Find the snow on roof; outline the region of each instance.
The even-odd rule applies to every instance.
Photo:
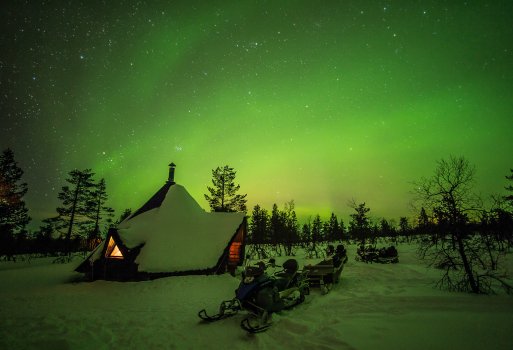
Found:
[[[172,272],[203,269],[214,267],[232,237],[244,219],[244,213],[206,213],[190,195],[182,185],[174,184],[169,189],[160,207],[149,210],[121,223],[118,227],[118,232],[121,239],[129,249],[145,243],[135,261],[139,266],[139,271],[154,272]]]

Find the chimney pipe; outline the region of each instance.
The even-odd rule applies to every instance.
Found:
[[[172,184],[176,183],[174,181],[174,177],[175,169],[176,165],[174,163],[170,163],[169,166],[169,171],[168,182],[172,183]]]

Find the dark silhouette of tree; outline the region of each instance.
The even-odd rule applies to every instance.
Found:
[[[371,228],[371,223],[368,214],[370,212],[370,208],[367,208],[365,202],[358,204],[353,200],[347,205],[355,210],[356,213],[350,214],[351,220],[349,224],[349,232],[352,238],[359,241],[360,245],[365,245],[366,239],[370,238]]]
[[[330,232],[329,221],[323,221],[322,224],[322,230],[321,237],[321,241],[330,241]]]
[[[285,224],[284,220],[280,214],[280,212],[276,203],[274,203],[272,208],[269,225],[270,231],[270,238],[271,236],[270,242],[274,244],[280,243],[282,231],[284,230]]]
[[[400,235],[406,238],[409,243],[411,240],[412,233],[412,229],[409,222],[407,217],[400,217],[399,220],[399,235]]]
[[[27,184],[20,182],[24,172],[17,164],[14,158],[14,152],[10,149],[5,149],[0,157],[0,254],[6,254],[10,260],[14,252],[18,235],[26,234],[25,228],[29,221],[28,210],[23,199],[28,190]]]
[[[254,206],[251,218],[249,225],[249,230],[251,238],[251,242],[255,244],[259,244],[268,243],[270,240],[269,234],[270,226],[270,220],[268,212],[257,204]]]
[[[319,243],[322,241],[323,237],[322,227],[322,223],[321,219],[319,215],[316,215],[312,223],[311,237],[313,243]]]
[[[296,213],[295,212],[295,205],[294,200],[285,203],[284,210],[280,214],[282,221],[284,224],[283,230],[284,229],[281,242],[284,248],[285,252],[287,256],[293,255],[293,249],[295,245],[299,242],[299,230]]]
[[[340,240],[348,240],[348,238],[345,225],[343,219],[340,219],[339,228],[340,236]]]
[[[418,218],[418,225],[417,227],[422,230],[423,229],[427,228],[430,224],[430,221],[428,216],[424,207],[421,207],[421,209]]]
[[[44,219],[38,230],[34,234],[35,243],[35,247],[34,252],[39,253],[50,254],[55,252],[52,249],[53,238],[52,236],[54,232],[54,227],[52,219]]]
[[[380,235],[384,237],[394,237],[395,235],[395,230],[385,218],[382,218],[380,222],[379,227]]]
[[[129,208],[126,209],[125,208],[119,217],[114,223],[114,226],[116,226],[120,224],[120,223],[126,219],[131,216],[132,212],[133,211]]]
[[[93,179],[94,174],[89,168],[84,170],[73,170],[69,172],[69,177],[65,180],[72,186],[63,186],[61,191],[57,196],[62,202],[62,206],[57,208],[58,216],[55,220],[55,226],[62,234],[65,229],[65,240],[66,244],[65,251],[69,254],[70,252],[72,235],[78,236],[87,234],[87,229],[94,221],[89,218],[94,217],[94,209],[91,204],[95,187]]]
[[[101,240],[100,227],[102,223],[108,227],[112,225],[112,218],[114,215],[114,210],[110,207],[106,206],[106,202],[108,198],[108,193],[107,195],[105,180],[102,178],[93,188],[92,186],[91,197],[89,204],[91,208],[93,214],[94,228],[90,233],[88,238],[89,244],[89,249],[93,249]]]
[[[327,240],[329,241],[333,241],[342,240],[343,238],[343,234],[336,215],[332,212],[327,226]]]
[[[204,194],[206,200],[207,200],[212,211],[219,212],[242,212],[246,213],[246,198],[247,194],[242,195],[236,193],[240,190],[240,185],[236,185],[234,182],[236,175],[236,171],[227,165],[222,168],[218,167],[212,171],[212,181],[213,187],[206,186],[210,194],[210,195]]]
[[[310,233],[310,241],[306,249],[308,258],[317,258],[321,257],[320,244],[323,239],[323,223],[319,215],[316,215],[312,223],[308,222],[308,225],[303,225],[303,234],[306,235],[308,230]]]
[[[271,212],[270,221],[270,228],[271,242],[276,244],[281,243],[293,243],[296,241],[297,231],[297,220],[295,216],[294,207],[294,202],[292,201],[285,205],[285,210],[279,210],[279,209],[276,203],[274,204]]]
[[[452,290],[467,291],[474,293],[488,293],[492,291],[492,283],[501,280],[493,272],[495,262],[488,260],[489,252],[486,234],[475,229],[476,225],[471,219],[479,216],[483,211],[479,197],[475,195],[473,188],[475,173],[475,168],[463,157],[451,157],[447,160],[443,159],[437,162],[437,166],[432,176],[428,178],[423,178],[415,184],[414,190],[417,195],[417,199],[427,211],[431,211],[436,221],[436,240],[430,239],[422,239],[422,252],[424,257],[429,257],[432,264],[444,270],[444,274],[438,283],[439,287]]]
[[[307,222],[303,224],[301,232],[301,240],[304,242],[311,242],[312,240],[312,225],[309,219]]]

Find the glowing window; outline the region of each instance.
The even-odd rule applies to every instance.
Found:
[[[238,263],[240,258],[240,252],[241,246],[242,244],[238,242],[233,242],[230,247],[229,250],[229,261],[232,262]]]
[[[116,244],[112,236],[109,239],[109,240],[106,252],[106,257],[111,258],[123,258],[123,254],[122,253]]]
[[[115,245],[114,248],[110,254],[109,257],[123,258],[123,256],[117,245]]]

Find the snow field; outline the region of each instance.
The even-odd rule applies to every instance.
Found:
[[[49,258],[16,263],[0,262],[0,349],[110,349],[122,347],[132,349],[403,349],[511,349],[513,344],[513,297],[504,295],[492,296],[478,296],[440,291],[432,287],[440,272],[425,267],[415,256],[413,246],[398,245],[400,263],[386,265],[361,263],[354,260],[356,247],[348,246],[349,260],[342,273],[340,282],[327,296],[314,289],[303,305],[273,316],[274,326],[266,332],[256,335],[248,335],[238,327],[245,313],[211,324],[200,323],[196,313],[203,308],[214,314],[221,300],[231,299],[239,282],[229,275],[215,276],[191,276],[164,278],[152,281],[120,283],[107,281],[75,282],[80,275],[71,271],[77,262],[66,264],[52,264]],[[297,256],[300,264],[317,262]],[[278,265],[287,258],[277,258]]]

